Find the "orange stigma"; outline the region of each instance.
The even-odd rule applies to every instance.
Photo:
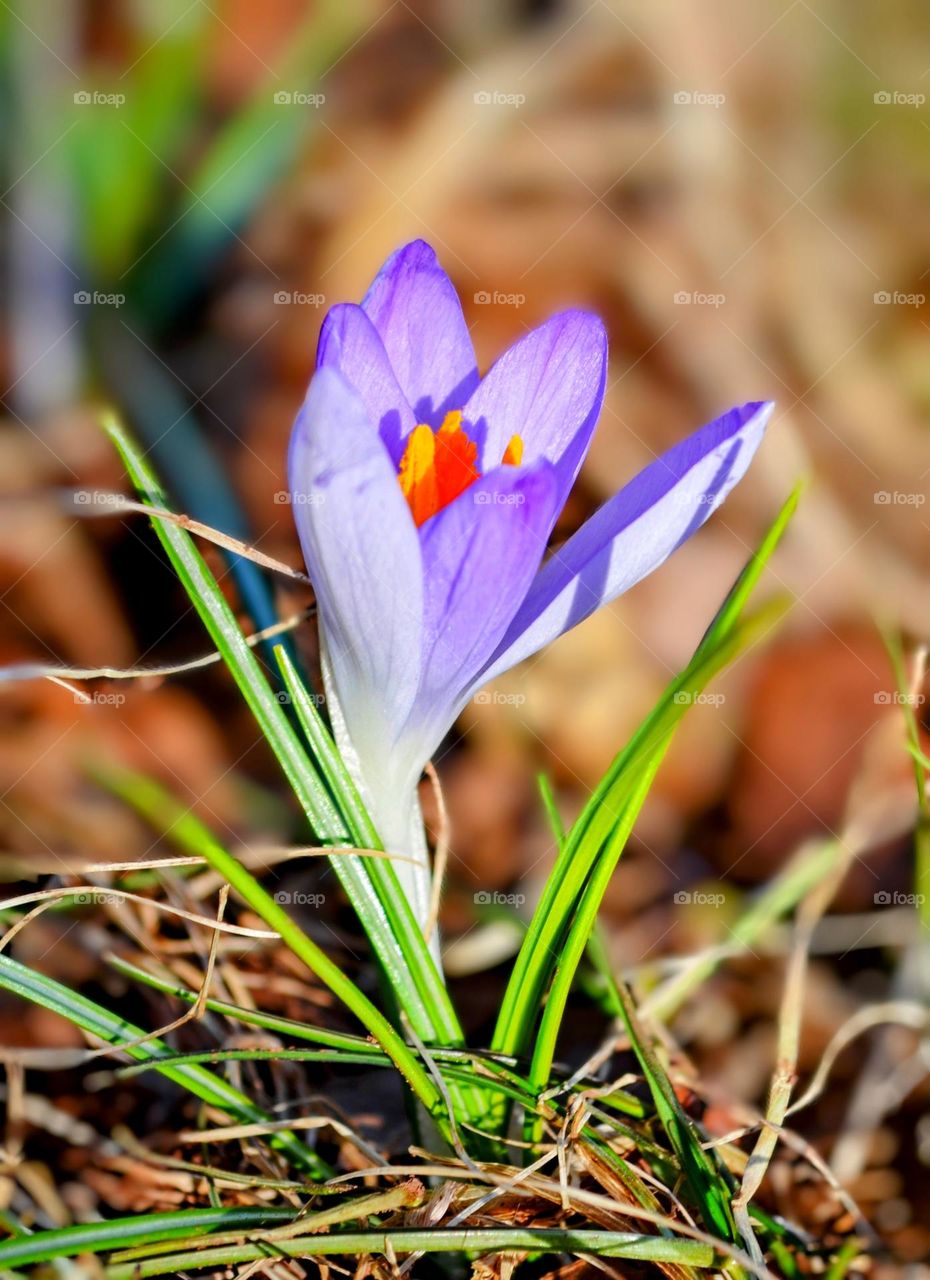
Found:
[[[477,446],[468,436],[462,427],[462,410],[452,410],[447,413],[438,431],[426,424],[418,424],[409,435],[399,467],[399,481],[417,528],[454,500],[481,476],[476,466]],[[520,436],[512,436],[502,460],[506,465],[519,465],[522,459],[523,445]]]

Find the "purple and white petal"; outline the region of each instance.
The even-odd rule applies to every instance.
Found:
[[[418,422],[438,426],[449,409],[462,408],[479,381],[474,351],[457,292],[428,244],[416,240],[395,252],[384,264],[369,289],[361,305],[379,333],[398,380]]]
[[[430,727],[436,738],[426,746],[429,755],[450,726],[460,706],[461,694],[494,652],[539,569],[557,507],[558,496],[554,467],[542,458],[532,466],[501,467],[485,475],[422,527],[421,540],[424,575],[424,623],[421,679],[411,718]]]
[[[359,395],[332,369],[324,367],[315,373],[292,435],[288,466],[295,518],[307,567],[316,594],[329,674],[347,729],[359,758],[376,760],[388,751],[408,713],[419,681],[423,606],[421,561],[418,536],[390,458],[373,429]]]
[[[381,338],[365,311],[358,304],[336,304],[328,313],[321,329],[317,354],[317,368],[334,368],[354,390],[364,405],[373,426],[379,433],[395,465],[399,465],[406,437],[416,424],[416,418],[401,388]]]
[[[511,436],[520,434],[524,444],[524,462],[546,458],[556,467],[562,501],[566,499],[588,448],[604,396],[607,362],[607,336],[600,318],[580,310],[569,310],[552,317],[511,346],[493,365],[464,408],[471,435],[480,442],[482,470],[499,465]]]
[[[472,686],[472,692],[561,635],[653,571],[710,516],[744,474],[762,438],[773,407],[772,402],[753,402],[732,410],[692,434],[646,468],[593,515],[550,559],[538,574],[499,647]]]

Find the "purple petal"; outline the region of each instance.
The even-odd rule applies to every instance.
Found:
[[[288,466],[294,514],[307,567],[316,595],[328,667],[348,733],[361,760],[382,759],[405,719],[419,681],[423,597],[419,539],[390,458],[374,432],[361,400],[335,370],[324,367],[315,374],[292,434]]]
[[[588,447],[603,400],[606,379],[607,339],[603,323],[594,315],[573,309],[554,316],[514,344],[496,361],[466,405],[465,416],[471,433],[482,443],[482,463],[488,470],[500,463],[511,436],[520,435],[524,442],[524,461],[530,463],[543,456],[556,466],[563,503],[573,483]]]
[[[433,249],[423,241],[414,241],[394,253],[383,265],[361,304],[379,333],[398,380],[416,416],[416,422],[439,426],[447,410],[462,407],[478,382],[475,354],[455,288],[438,262]]]
[[[532,466],[502,467],[488,473],[422,527],[421,536],[425,590],[423,668],[414,713],[418,720],[435,726],[435,740],[427,748],[431,752],[448,729],[461,704],[462,692],[496,649],[539,568],[556,511],[557,489],[554,468],[544,459]]]
[[[399,465],[406,437],[416,424],[416,418],[400,386],[379,334],[363,309],[356,304],[338,304],[327,313],[320,334],[317,356],[317,368],[333,367],[355,391],[364,405],[373,426],[377,428],[395,466]]]
[[[472,687],[472,691],[547,644],[657,568],[673,550],[699,528],[743,476],[760,442],[774,404],[756,401],[732,410],[705,426],[652,463],[609,501],[551,558],[537,576],[500,645]]]

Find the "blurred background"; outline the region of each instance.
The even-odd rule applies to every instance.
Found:
[[[476,700],[437,763],[453,827],[444,922],[452,973],[489,978],[462,986],[465,1020],[479,1037],[501,988],[495,976],[555,854],[534,778],[547,772],[568,821],[671,675],[685,664],[721,598],[799,476],[810,483],[765,587],[796,598],[779,636],[752,650],[687,715],[605,905],[612,958],[645,990],[673,959],[725,943],[751,892],[780,872],[804,842],[842,837],[857,795],[873,797],[868,853],[856,853],[814,945],[799,1068],[809,1076],[835,1031],[867,1002],[924,995],[910,958],[917,933],[912,836],[916,797],[896,685],[879,627],[902,632],[909,661],[930,632],[928,197],[927,8],[915,0],[622,3],[239,0],[35,0],[1,5],[3,310],[0,350],[0,661],[123,666],[185,661],[210,647],[143,520],[108,515],[93,490],[126,489],[121,468],[97,426],[100,405],[115,404],[149,448],[177,508],[299,565],[290,508],[281,501],[287,435],[313,366],[317,330],[330,304],[359,298],[384,257],[409,238],[429,239],[458,287],[482,366],[555,309],[582,305],[603,315],[612,337],[608,395],[593,449],[557,534],[561,539],[652,457],[735,402],[772,397],[778,404],[763,451],[724,509],[657,574]],[[64,860],[131,858],[152,848],[151,834],[87,774],[90,763],[114,760],[157,776],[231,840],[303,838],[296,813],[232,683],[216,667],[171,680],[92,683],[89,703],[49,681],[7,687],[0,703],[0,840],[7,880],[61,875]],[[798,1121],[905,1260],[927,1255],[928,1090],[914,1030],[876,1032],[838,1058],[827,1094]],[[784,970],[777,938],[728,965],[681,1010],[673,1031],[713,1099],[761,1101],[772,1069]],[[17,938],[14,954],[73,982],[97,982],[98,933],[47,915]],[[250,630],[306,604],[300,593],[208,550]],[[67,1043],[71,1032],[41,1011],[0,1006],[5,1042]],[[797,1217],[826,1212],[793,1176],[776,1207]],[[312,625],[294,643],[314,663]],[[924,713],[918,670],[912,702]]]

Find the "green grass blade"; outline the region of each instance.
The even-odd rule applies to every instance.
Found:
[[[60,1228],[18,1236],[0,1242],[0,1268],[7,1269],[38,1264],[58,1258],[76,1257],[82,1254],[107,1252],[133,1245],[163,1241],[182,1240],[218,1229],[240,1229],[245,1232],[293,1221],[298,1212],[294,1207],[244,1206],[227,1209],[193,1209],[149,1214]]]
[[[530,1042],[544,992],[558,961],[567,929],[589,873],[616,824],[622,820],[626,804],[655,749],[669,736],[696,694],[724,665],[769,630],[785,607],[777,601],[758,612],[671,683],[662,698],[612,764],[568,836],[546,884],[514,966],[497,1021],[491,1049],[518,1057],[525,1052]]]
[[[314,757],[349,828],[351,837],[357,847],[379,850],[383,847],[356,787],[344,764],[322,719],[287,651],[279,645],[275,652],[282,678]],[[429,1007],[435,1021],[434,1038],[447,1045],[463,1043],[461,1029],[445,985],[435,982],[435,965],[421,968],[418,961],[424,946],[423,935],[404,894],[393,867],[387,859],[375,859],[370,862],[368,872],[387,917],[392,932],[411,965],[411,971],[424,1004]]]
[[[22,998],[52,1011],[109,1044],[123,1046],[126,1054],[137,1061],[148,1062],[163,1075],[205,1102],[222,1110],[239,1121],[260,1124],[272,1123],[272,1117],[253,1104],[249,1098],[224,1080],[198,1065],[174,1064],[159,1060],[173,1057],[173,1051],[157,1037],[140,1044],[127,1043],[144,1037],[144,1031],[56,981],[4,955],[0,955],[0,987]],[[319,1176],[330,1176],[331,1172],[324,1162],[294,1134],[287,1131],[279,1131],[269,1137],[269,1143],[281,1151],[295,1165]]]
[[[280,937],[289,948],[351,1011],[391,1058],[411,1087],[445,1132],[442,1101],[434,1083],[392,1025],[326,953],[309,938],[271,894],[220,843],[214,834],[189,810],[180,805],[154,781],[137,775],[131,775],[131,784],[126,786],[125,794],[132,797],[138,812],[159,814],[179,847],[203,857]]]
[[[686,670],[668,686],[656,706],[615,759],[564,841],[516,960],[500,1010],[492,1046],[502,1052],[520,1055],[527,1048],[538,1008],[559,953],[561,941],[596,853],[608,840],[612,826],[620,820],[624,802],[636,780],[632,764],[647,759],[666,735],[672,730],[695,694],[744,647],[772,623],[784,607],[780,605],[760,610],[750,628],[744,624],[744,634],[735,640],[736,625],[751,593],[784,534],[797,507],[801,486],[797,486],[784,504],[755,553],[746,564],[711,623]],[[584,866],[579,858],[579,850],[586,846],[589,854]]]
[[[700,1241],[600,1230],[565,1230],[549,1228],[471,1228],[462,1229],[374,1230],[322,1234],[299,1240],[275,1240],[265,1246],[260,1240],[213,1249],[209,1247],[169,1256],[111,1265],[105,1272],[107,1280],[137,1280],[156,1275],[178,1275],[189,1269],[208,1266],[216,1268],[278,1256],[309,1258],[333,1256],[394,1255],[416,1253],[447,1253],[485,1255],[490,1253],[585,1254],[655,1263],[711,1268],[715,1257],[713,1246]]]
[[[352,844],[347,821],[335,806],[323,777],[306,753],[269,684],[253,651],[248,647],[233,614],[189,534],[174,524],[154,519],[152,525],[212,639],[224,659],[321,842],[343,846]],[[365,859],[336,855],[331,861],[371,942],[389,982],[415,1033],[428,1043],[461,1042],[462,1035],[441,976],[399,887],[390,899],[392,917],[404,916],[405,927],[396,935]],[[155,505],[168,506],[167,498],[130,435],[110,416],[104,424],[143,500]],[[396,873],[388,861],[379,863],[378,884],[390,881],[396,886]]]

